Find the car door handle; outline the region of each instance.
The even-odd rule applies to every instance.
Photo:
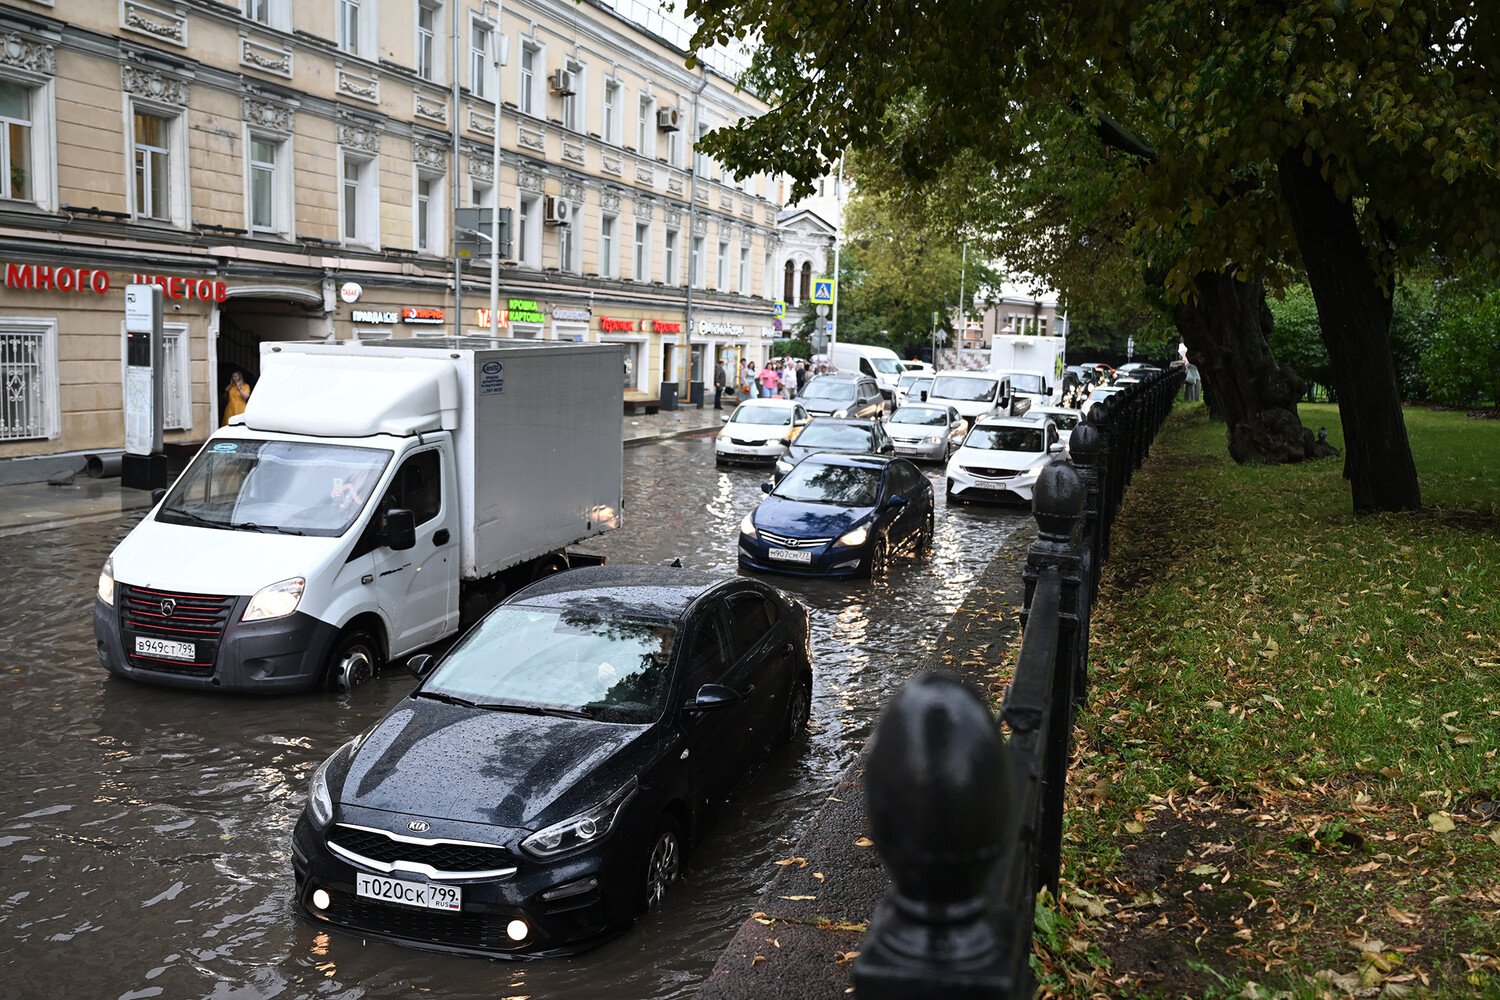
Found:
[[[436,531],[433,536],[434,544],[438,546],[444,545],[448,543],[450,536],[448,529],[444,528]]]
[[[795,646],[793,642],[787,641],[781,649],[781,655],[789,655],[793,653],[795,649]]]

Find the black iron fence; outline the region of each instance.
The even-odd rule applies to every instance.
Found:
[[[894,885],[875,913],[852,975],[863,1000],[1029,998],[1034,990],[1030,966],[1035,898],[1044,886],[1056,893],[1060,870],[1064,795],[1075,713],[1085,701],[1088,681],[1088,629],[1102,562],[1109,555],[1110,529],[1127,485],[1142,463],[1184,380],[1181,368],[1156,374],[1096,404],[1070,438],[1069,459],[1049,463],[1036,484],[1033,505],[1039,533],[1026,562],[1022,649],[997,720],[979,694],[949,677],[927,673],[907,683],[885,709],[876,728],[865,778],[869,828]],[[1009,728],[1009,739],[1002,736],[997,721]]]

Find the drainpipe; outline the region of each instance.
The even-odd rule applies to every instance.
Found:
[[[461,169],[460,125],[461,109],[460,72],[460,12],[457,4],[450,5],[452,19],[452,59],[451,66],[453,103],[452,136],[453,157],[451,206],[453,213],[449,219],[456,219],[460,203]],[[462,261],[455,246],[454,255],[455,302],[454,307],[454,337],[462,336]],[[498,134],[498,113],[495,127]]]
[[[691,342],[693,323],[693,293],[694,289],[693,242],[696,237],[696,194],[698,177],[696,167],[698,155],[696,150],[701,94],[707,85],[706,66],[703,66],[701,81],[693,92],[692,148],[689,166],[690,179],[689,202],[689,235],[687,248],[689,261],[689,278],[687,289],[683,343],[688,364],[682,366],[683,375],[679,379],[679,405],[690,380]]]

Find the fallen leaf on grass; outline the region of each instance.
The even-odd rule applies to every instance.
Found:
[[[1407,925],[1413,925],[1419,922],[1420,918],[1418,915],[1400,910],[1392,904],[1388,904],[1386,908],[1387,915],[1399,923]]]
[[[1428,823],[1433,832],[1440,833],[1445,833],[1453,831],[1457,826],[1450,817],[1441,813],[1434,813],[1427,817]]]
[[[1124,829],[1128,832],[1134,834],[1139,834],[1145,832],[1145,825],[1138,821],[1132,820],[1124,823]]]
[[[1500,827],[1498,827],[1489,831],[1489,838],[1498,845],[1500,845]]]
[[[860,837],[854,842],[856,847],[870,847],[874,845],[874,842],[868,838],[864,837]]]
[[[1210,864],[1201,864],[1190,869],[1190,874],[1201,876],[1217,874],[1221,871],[1217,866]]]

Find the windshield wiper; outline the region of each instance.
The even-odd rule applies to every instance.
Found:
[[[261,525],[248,521],[246,522],[230,523],[229,528],[236,530],[250,530],[265,533],[279,533],[302,536],[304,532],[272,525]]]
[[[214,528],[225,528],[225,523],[206,518],[185,509],[176,507],[162,509],[160,513],[183,517],[199,525]]]
[[[416,696],[426,698],[450,704],[466,707],[477,707],[475,702],[457,697],[449,694],[432,691],[423,690],[416,692]]]
[[[530,715],[593,719],[593,713],[582,709],[567,709],[559,707],[505,702],[479,702],[476,707],[492,710],[514,712]]]

